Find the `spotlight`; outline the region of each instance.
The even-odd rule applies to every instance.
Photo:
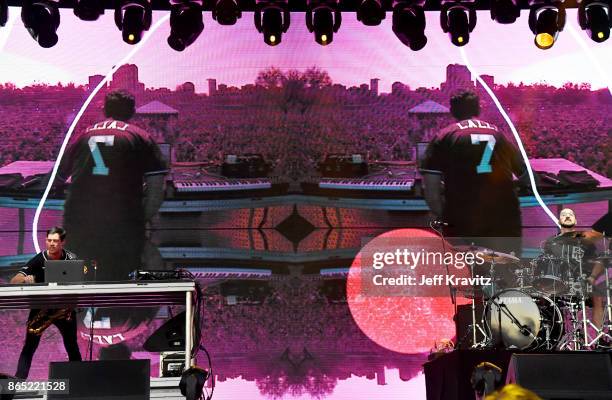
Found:
[[[341,14],[338,8],[338,3],[334,0],[330,1],[322,0],[310,0],[308,3],[306,15],[306,24],[309,31],[315,33],[315,41],[321,45],[329,45],[333,40],[333,34],[339,30],[341,23]]]
[[[196,40],[204,29],[202,13],[202,2],[190,1],[171,4],[170,25],[171,30],[167,41],[170,47],[177,51],[182,51]]]
[[[213,19],[217,20],[218,23],[222,25],[234,25],[241,16],[241,10],[238,4],[237,0],[216,0],[215,5],[212,12]]]
[[[490,11],[492,20],[494,20],[502,24],[510,24],[515,22],[520,15],[520,8],[517,2],[519,0],[492,0],[490,4],[491,9]]]
[[[440,16],[441,26],[444,32],[449,34],[452,43],[457,46],[461,46],[466,45],[469,41],[469,36],[475,27],[477,19],[475,10],[473,6],[474,2],[458,1],[443,2]]]
[[[8,4],[7,0],[0,0],[0,26],[5,26],[8,20]]]
[[[357,19],[367,26],[378,26],[385,17],[385,11],[381,3],[381,0],[361,0],[360,4],[357,9],[356,16],[357,14]]]
[[[287,0],[279,0],[281,1],[270,0],[272,1],[264,0],[257,2],[254,17],[255,25],[258,31],[264,35],[264,42],[269,45],[272,46],[278,45],[282,39],[282,33],[287,32],[290,24],[290,14]]]
[[[42,48],[49,48],[53,46],[57,43],[58,39],[56,32],[60,23],[60,17],[56,1],[49,1],[45,0],[39,1],[25,0],[22,5],[22,11],[21,15],[24,25],[30,34],[38,43]]]
[[[536,46],[541,49],[548,49],[553,46],[559,33],[563,28],[565,24],[565,10],[560,2],[542,2],[538,0],[530,2],[529,27],[535,36],[534,41]]]
[[[587,0],[580,3],[578,14],[578,22],[582,29],[586,31],[591,39],[596,42],[602,42],[608,39],[610,35],[610,27],[612,27],[612,20],[610,17],[610,7],[609,3],[593,0]]]
[[[209,376],[209,372],[196,366],[193,366],[183,372],[179,385],[180,390],[182,395],[186,397],[186,400],[196,400],[201,399],[204,385]]]
[[[143,32],[148,30],[151,26],[152,14],[151,6],[148,0],[122,0],[117,3],[114,16],[116,25],[122,32],[122,36],[124,41],[129,44],[136,44],[141,40]]]
[[[424,33],[426,23],[424,9],[425,0],[420,0],[416,2],[396,1],[393,5],[392,30],[401,42],[412,50],[417,51],[423,48],[427,44],[427,39]]]
[[[104,4],[103,0],[77,0],[74,6],[74,13],[79,19],[86,21],[92,21],[97,20],[99,16],[103,15],[105,11]]]

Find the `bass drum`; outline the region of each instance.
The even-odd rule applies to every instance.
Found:
[[[562,314],[558,306],[549,298],[543,295],[537,294],[530,295],[520,290],[511,289],[500,292],[488,301],[485,309],[489,332],[495,343],[507,349],[534,350],[538,349],[547,350],[553,350],[562,337],[564,329]]]

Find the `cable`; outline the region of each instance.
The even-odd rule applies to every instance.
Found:
[[[212,362],[210,355],[206,348],[202,345],[199,345],[199,349],[204,350],[205,353],[207,357],[209,369],[208,368],[209,373],[209,377],[212,381],[211,393],[207,396],[206,396],[205,400],[211,400],[214,393],[215,385]]]
[[[536,199],[541,207],[553,222],[556,226],[560,227],[559,223],[557,218],[543,201],[537,189],[533,172],[521,139],[514,125],[497,98],[491,89],[471,65],[467,57],[464,47],[460,47],[459,49],[464,62],[472,74],[476,76],[477,81],[482,85],[489,95],[504,118],[511,130],[517,143],[520,152],[526,166],[532,190]]]
[[[68,143],[77,124],[94,97],[109,80],[117,69],[128,62],[143,46],[161,25],[169,19],[170,15],[166,14],[156,22],[143,38],[125,57],[115,64],[102,80],[95,88],[85,101],[72,122],[65,136],[59,151],[58,156],[54,164],[49,181],[41,199],[36,209],[32,225],[32,239],[36,253],[40,253],[40,247],[38,241],[38,224],[41,213],[52,186]]]

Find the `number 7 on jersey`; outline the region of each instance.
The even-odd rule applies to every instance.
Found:
[[[98,144],[102,143],[107,146],[114,146],[114,135],[101,135],[99,136],[93,136],[89,138],[88,143],[92,156],[94,162],[94,166],[92,172],[93,175],[102,175],[107,176],[109,173],[109,169],[105,164]]]
[[[476,169],[478,174],[491,173],[492,171],[491,160],[494,149],[496,143],[496,139],[493,135],[485,134],[470,134],[472,145],[478,144],[482,142],[487,142],[480,163]]]

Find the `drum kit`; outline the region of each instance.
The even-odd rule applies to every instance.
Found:
[[[535,351],[610,349],[612,345],[612,317],[611,288],[608,270],[612,255],[605,253],[588,261],[592,263],[602,263],[604,267],[602,287],[604,300],[604,323],[600,329],[587,316],[587,304],[593,293],[593,287],[586,278],[587,261],[584,255],[584,244],[579,237],[572,241],[553,239],[547,242],[562,248],[562,252],[547,252],[526,263],[514,256],[481,247],[469,246],[455,247],[460,251],[480,252],[486,262],[484,270],[479,271],[476,265],[471,266],[471,274],[490,277],[490,285],[463,290],[462,294],[472,299],[472,348],[500,348]],[[476,317],[476,302],[482,302],[484,310],[479,322]],[[607,249],[604,237],[604,248]]]

